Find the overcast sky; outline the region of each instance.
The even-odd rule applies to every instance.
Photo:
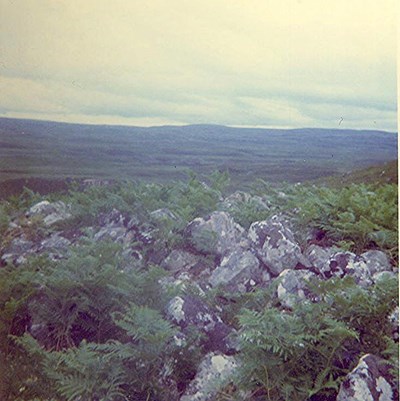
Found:
[[[397,131],[396,46],[396,0],[0,0],[0,116],[42,119],[73,122],[142,125],[209,123],[239,126],[365,128]]]

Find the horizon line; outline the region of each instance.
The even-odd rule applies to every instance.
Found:
[[[398,130],[394,131],[376,128],[353,128],[331,127],[290,126],[256,125],[245,124],[241,125],[235,124],[202,123],[179,123],[181,122],[163,124],[145,125],[140,125],[125,123],[116,123],[82,122],[55,120],[47,118],[41,118],[6,116],[0,114],[0,119],[16,120],[40,122],[74,125],[86,125],[102,127],[112,127],[151,128],[174,127],[206,126],[224,127],[228,128],[247,129],[258,129],[263,130],[267,129],[282,130],[303,130],[307,129],[314,130],[327,130],[350,131],[378,131],[398,135]]]

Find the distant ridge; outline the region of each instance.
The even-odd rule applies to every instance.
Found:
[[[164,181],[185,178],[189,169],[201,174],[208,174],[217,169],[230,172],[233,184],[246,184],[258,178],[274,182],[286,181],[295,182],[315,179],[334,174],[340,174],[397,159],[397,135],[386,131],[337,129],[301,128],[290,129],[242,128],[208,124],[198,124],[182,126],[144,127],[81,124],[4,118],[0,118],[0,182],[11,179],[41,178],[50,179],[77,178],[138,179]]]
[[[173,124],[142,126],[138,125],[116,124],[85,123],[81,122],[65,122],[43,119],[14,118],[8,117],[0,117],[0,125],[2,120],[16,121],[36,123],[58,124],[99,127],[113,127],[130,128],[147,129],[170,128],[215,128],[240,129],[241,130],[265,130],[288,131],[341,131],[364,132],[379,132],[397,134],[397,132],[393,131],[370,129],[342,128],[334,127],[330,128],[308,127],[289,128],[271,127],[229,125],[204,123],[190,124]]]

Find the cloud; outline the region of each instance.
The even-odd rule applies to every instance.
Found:
[[[3,115],[13,113],[69,119],[86,116],[90,119],[113,121],[142,121],[151,125],[166,121],[189,123],[205,122],[238,125],[323,126],[336,122],[338,113],[350,112],[349,122],[360,128],[377,127],[394,130],[396,126],[396,85],[395,0],[341,0],[325,2],[320,0],[255,0],[251,2],[220,0],[179,0],[142,2],[95,0],[42,1],[26,0],[12,3],[0,0],[0,82],[1,88],[0,109]]]

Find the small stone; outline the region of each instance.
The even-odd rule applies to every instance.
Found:
[[[210,401],[214,400],[218,392],[223,386],[228,384],[232,376],[238,368],[238,363],[234,357],[216,353],[209,353],[204,358],[200,364],[195,379],[190,384],[181,398],[180,401]]]

